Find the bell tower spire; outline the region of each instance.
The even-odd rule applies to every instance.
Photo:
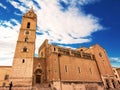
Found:
[[[35,46],[36,32],[37,20],[37,16],[34,12],[33,8],[32,7],[29,11],[22,16],[22,21],[19,34],[14,55],[13,63],[12,72],[11,79],[13,83],[14,86],[31,86],[32,84],[32,80],[33,64],[35,50]]]
[[[33,11],[33,7],[32,5],[30,11]]]
[[[23,15],[23,17],[35,18],[34,19],[36,18],[36,14],[35,14],[32,6],[31,8],[28,12]]]

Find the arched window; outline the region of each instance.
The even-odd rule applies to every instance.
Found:
[[[79,50],[82,51],[83,51],[83,49]]]
[[[54,46],[54,51],[56,51],[56,48]]]
[[[4,80],[8,80],[9,76],[7,73],[4,78]]]
[[[27,42],[28,41],[28,37],[26,37],[24,41]]]
[[[22,63],[25,63],[25,59],[24,60],[23,58]]]
[[[30,22],[27,23],[27,28],[30,28]]]
[[[23,52],[27,52],[27,48],[25,46],[23,49]]]
[[[112,78],[112,82],[114,89],[115,87],[116,89],[115,82]]]
[[[103,54],[99,53],[99,56],[102,57],[102,55]]]

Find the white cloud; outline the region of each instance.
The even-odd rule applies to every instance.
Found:
[[[41,10],[37,10],[38,20],[38,26],[40,29],[40,31],[44,32],[44,34],[39,37],[42,39],[43,39],[47,38],[53,42],[59,43],[70,44],[77,43],[81,43],[90,42],[91,40],[91,38],[84,38],[90,36],[93,32],[97,31],[102,28],[99,24],[98,22],[98,18],[95,17],[91,15],[86,15],[81,11],[80,13],[77,8],[70,7],[68,10],[69,11],[63,12],[61,11],[59,5],[58,7],[57,2],[53,1],[52,0],[51,5],[48,0],[43,1],[39,2],[38,2],[42,9]],[[46,30],[50,34],[45,33]],[[41,42],[41,40],[37,41],[40,42]],[[72,36],[72,37],[70,36],[71,34]],[[39,46],[41,45],[39,44],[38,44]]]
[[[22,16],[22,14],[15,12],[14,13],[15,15]]]
[[[11,19],[10,21],[0,21],[0,32],[1,30],[0,37],[0,65],[12,65],[12,61],[15,49],[16,41],[17,41],[18,33],[20,25],[15,19]],[[11,22],[13,22],[17,25],[15,27]]]
[[[111,57],[109,58],[111,63],[112,63],[112,67],[120,67],[120,57]]]
[[[59,0],[59,1],[63,2],[68,5],[74,7],[77,5],[83,6],[84,5],[85,5],[93,3],[101,1],[99,0]]]
[[[1,7],[5,9],[8,8],[1,3],[0,4],[0,8]]]
[[[14,8],[18,9],[22,12],[25,13],[27,10],[27,8],[20,3],[13,0],[9,0],[10,4],[14,6]]]
[[[110,57],[110,61],[112,62],[116,62],[120,63],[120,57]]]
[[[15,8],[21,11],[21,13],[24,13],[30,9],[27,8],[31,8],[32,5],[34,9],[38,19],[37,20],[37,25],[38,27],[37,32],[41,32],[44,34],[42,35],[37,35],[36,42],[36,52],[37,52],[39,47],[41,44],[45,39],[48,39],[52,42],[67,44],[80,43],[90,42],[93,39],[87,37],[91,36],[92,33],[102,29],[102,27],[99,23],[99,19],[89,14],[89,15],[84,14],[84,12],[79,10],[75,7],[73,6],[78,2],[75,0],[71,0],[71,5],[66,12],[61,11],[61,8],[57,1],[58,0],[33,0],[35,1],[39,4],[37,6],[33,1],[27,0],[17,0],[20,2],[18,2],[14,0],[9,0],[10,4],[14,6],[14,8]],[[14,49],[15,47],[18,35],[18,31],[20,27],[20,25],[18,21],[14,19],[9,20],[11,21],[0,21],[0,31],[1,29],[3,33],[0,33],[0,42],[1,42],[0,46],[0,50],[3,49],[0,52],[0,55],[4,56],[1,58],[7,57],[13,56]],[[79,3],[81,3],[81,5],[86,4],[91,1],[91,0],[78,0]],[[8,53],[11,55],[9,56],[7,56],[6,53]],[[16,23],[16,25],[13,25],[12,22]],[[68,0],[63,0],[67,2],[68,4]],[[15,14],[17,15],[18,14],[14,12],[14,14]],[[6,62],[8,59],[6,58]],[[41,7],[41,9],[38,8]],[[95,0],[92,0],[93,1]]]

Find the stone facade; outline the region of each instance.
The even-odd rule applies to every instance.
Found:
[[[111,66],[109,60],[105,51],[101,46],[97,44],[90,47],[89,48],[83,47],[75,49],[67,48],[54,45],[48,43],[48,42],[47,38],[40,47],[38,51],[38,57],[34,57],[35,47],[36,31],[37,21],[37,17],[33,10],[32,8],[30,11],[23,15],[19,35],[13,60],[13,66],[11,67],[0,67],[0,90],[7,90],[9,84],[12,80],[13,86],[13,90],[65,90],[119,90],[120,85],[115,76]],[[6,74],[10,78],[6,80],[5,75],[7,78]]]
[[[84,88],[94,88],[91,90],[97,90],[110,89],[118,88],[119,86],[119,84],[116,79],[111,66],[109,60],[105,51],[102,47],[97,44],[92,46],[88,48],[83,47],[83,48],[74,49],[66,48],[58,46],[53,45],[48,43],[48,39],[47,41],[46,39],[39,49],[39,57],[42,58],[46,58],[45,63],[46,61],[46,65],[47,81],[48,81],[59,90],[61,88],[69,87],[69,89],[74,90],[73,88],[78,88],[82,90],[90,90]],[[78,86],[80,87],[77,87]]]

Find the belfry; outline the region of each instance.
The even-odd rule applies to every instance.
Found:
[[[19,86],[26,85],[31,86],[32,84],[32,80],[33,64],[35,50],[35,46],[36,32],[37,20],[37,16],[34,12],[32,8],[27,13],[23,15],[22,20],[22,21],[19,34],[18,39],[16,46],[16,48],[14,56],[12,70],[11,77],[10,77],[15,86]]]

